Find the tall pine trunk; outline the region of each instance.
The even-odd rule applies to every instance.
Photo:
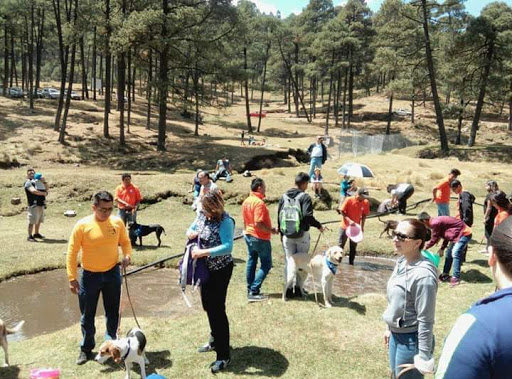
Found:
[[[251,123],[250,112],[249,98],[248,81],[247,71],[248,67],[247,62],[247,47],[244,46],[243,50],[244,58],[244,70],[245,76],[244,81],[245,97],[245,101],[246,115],[248,132],[251,133],[253,130]]]
[[[105,74],[104,108],[104,121],[103,134],[105,138],[109,138],[109,117],[111,105],[111,64],[110,41],[111,32],[110,19],[110,0],[105,0],[106,9],[105,12],[106,36],[105,47],[105,69],[104,76]]]
[[[257,130],[258,134],[260,131],[261,122],[262,114],[262,110],[264,98],[265,83],[266,79],[267,64],[269,57],[269,52],[271,47],[271,43],[270,40],[267,44],[265,59],[264,64],[263,75],[261,89],[261,96],[260,101],[259,114]]]
[[[40,7],[39,11],[39,24],[37,37],[36,48],[36,70],[35,89],[40,88],[41,74],[42,59],[43,45],[44,27],[45,15],[45,9]]]
[[[92,82],[93,100],[96,101],[97,99],[96,95],[97,93],[97,87],[96,89],[97,81],[97,47],[96,43],[97,39],[96,27],[95,25],[93,32],[92,63]]]
[[[5,22],[4,25],[4,69],[3,82],[2,95],[6,97],[6,92],[9,85],[8,83],[9,79],[9,48],[8,29],[7,22]]]
[[[159,84],[159,116],[157,149],[160,151],[165,151],[166,147],[165,147],[167,120],[167,104],[168,82],[168,67],[169,51],[170,47],[169,42],[166,42],[161,49],[160,54]],[[169,0],[162,0],[162,8],[164,20],[162,24],[162,37],[166,39],[168,35],[167,20],[168,14],[170,13],[169,6]]]
[[[148,73],[147,86],[147,110],[146,125],[146,129],[150,130],[151,122],[151,109],[152,87],[152,73],[153,69],[152,62],[153,61],[152,56],[152,50],[150,50],[148,55],[149,57]]]

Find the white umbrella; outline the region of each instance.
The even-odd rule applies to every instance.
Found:
[[[347,176],[364,178],[369,177],[374,177],[374,175],[371,169],[367,166],[362,164],[354,163],[346,163],[340,167],[337,171],[340,174]]]

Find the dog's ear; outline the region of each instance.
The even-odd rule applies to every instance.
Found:
[[[109,348],[109,352],[114,361],[119,364],[120,362],[121,364],[121,353],[120,349],[116,346],[112,344],[110,344]]]

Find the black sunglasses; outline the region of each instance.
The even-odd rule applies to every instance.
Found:
[[[403,242],[406,240],[410,240],[415,239],[411,237],[404,234],[400,232],[392,231],[392,237],[397,239],[398,241]]]

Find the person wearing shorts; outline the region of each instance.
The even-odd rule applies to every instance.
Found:
[[[27,240],[29,242],[37,242],[37,239],[42,239],[45,237],[40,234],[40,226],[44,221],[44,211],[45,199],[48,193],[48,187],[45,179],[41,177],[41,183],[46,187],[46,191],[36,189],[34,178],[35,170],[30,167],[27,171],[27,180],[25,181],[24,188],[27,198],[28,235]]]

